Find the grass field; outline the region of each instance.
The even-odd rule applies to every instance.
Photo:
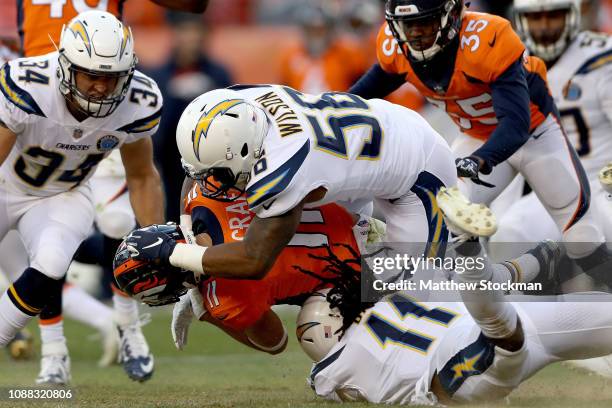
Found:
[[[188,346],[181,352],[175,350],[169,333],[170,311],[166,309],[154,313],[152,322],[143,328],[156,357],[156,370],[152,379],[144,384],[135,383],[127,378],[120,366],[102,369],[95,365],[101,351],[98,343],[88,339],[93,330],[69,321],[65,323],[72,361],[73,389],[76,396],[73,401],[40,403],[32,401],[17,403],[5,400],[0,402],[0,407],[30,406],[129,407],[319,407],[332,407],[337,405],[317,399],[306,384],[310,363],[300,350],[296,340],[292,337],[287,351],[276,357],[254,352],[227,337],[217,329],[203,323],[192,325]],[[612,382],[558,365],[548,368],[523,385],[508,400],[482,406],[499,407],[612,407]],[[13,387],[31,387],[38,370],[38,361],[16,363],[11,361],[2,353],[0,357],[0,388]],[[293,333],[293,316],[288,312],[285,320],[289,330]],[[367,404],[352,404],[351,407],[363,407]]]

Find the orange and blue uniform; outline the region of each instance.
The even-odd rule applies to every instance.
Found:
[[[328,254],[326,246],[331,246],[335,255],[342,259],[355,258],[347,248],[334,245],[339,244],[347,245],[358,253],[357,244],[352,229],[354,222],[353,217],[343,208],[335,204],[329,204],[316,209],[304,210],[301,222],[293,239],[281,252],[269,273],[261,280],[236,280],[217,278],[211,278],[201,283],[200,288],[206,310],[224,325],[232,329],[241,331],[255,324],[271,306],[277,304],[299,304],[314,290],[327,286],[322,281],[299,271],[294,265],[326,277],[325,268],[329,263],[309,256],[324,256]],[[194,186],[187,198],[185,209],[192,217],[194,234],[207,233],[215,245],[242,240],[255,214],[249,210],[244,196],[232,202],[222,202],[202,197],[198,186]]]
[[[17,0],[18,12],[18,28],[22,43],[22,53],[27,57],[41,55],[55,51],[54,43],[59,46],[59,43],[62,27],[81,12],[94,9],[109,12],[121,19],[124,0],[72,0],[37,2],[33,0]]]
[[[430,62],[425,64],[409,60],[401,50],[386,23],[380,29],[377,40],[378,65],[348,91],[366,98],[380,97],[404,82],[410,82],[432,104],[446,111],[464,133],[487,142],[474,154],[482,158],[491,166],[504,161],[528,139],[529,133],[541,124],[549,114],[556,114],[556,109],[546,83],[546,69],[543,62],[534,57],[524,57],[525,48],[517,34],[513,31],[508,21],[500,17],[482,13],[466,12],[463,17],[461,29],[454,41],[443,50]],[[432,72],[441,72],[438,79]]]

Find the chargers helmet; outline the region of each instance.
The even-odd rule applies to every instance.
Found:
[[[262,155],[263,141],[268,129],[268,119],[263,109],[244,99],[240,93],[229,89],[221,89],[208,92],[198,97],[187,106],[177,125],[176,138],[178,149],[181,155],[184,168],[188,176],[199,183],[204,196],[223,201],[230,201],[239,197],[244,191],[250,177],[251,170],[255,163]]]
[[[60,91],[64,96],[73,100],[81,111],[89,116],[99,118],[112,114],[126,95],[137,62],[131,30],[110,13],[96,10],[92,10],[81,13],[72,19],[68,24],[63,26],[59,47],[59,65],[57,73],[60,80]],[[76,81],[76,72],[82,72],[92,76],[103,76],[117,79],[114,88],[106,97],[93,97],[78,89]]]
[[[114,277],[119,289],[136,299],[151,306],[159,306],[177,302],[182,295],[187,291],[188,287],[183,283],[195,284],[192,272],[169,266],[160,266],[153,262],[135,260],[130,257],[130,251],[124,240],[119,247],[113,260]],[[165,225],[152,225],[143,229],[153,229],[166,234],[180,243],[185,242],[182,232],[176,224],[167,224]]]
[[[394,37],[398,41],[400,48],[406,57],[418,61],[426,61],[431,59],[449,44],[457,35],[461,27],[461,19],[464,8],[463,0],[387,0],[385,4],[385,18]],[[432,31],[431,35],[409,35],[414,26],[431,27]]]
[[[323,359],[335,345],[339,342],[341,335],[338,331],[342,327],[343,321],[342,315],[337,308],[331,309],[327,297],[330,289],[324,289],[313,293],[304,303],[297,317],[296,334],[299,343],[303,350],[313,361],[317,362]]]
[[[581,24],[581,0],[514,0],[514,17],[517,30],[530,52],[548,62],[556,60],[566,49],[579,32]],[[541,12],[556,11],[559,10],[566,10],[565,26],[558,39],[552,44],[543,44],[538,42],[532,35],[529,25],[529,21],[527,17],[528,13]]]

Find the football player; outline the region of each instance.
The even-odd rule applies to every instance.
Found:
[[[12,60],[0,69],[0,119],[2,123],[0,130],[0,189],[4,190],[0,197],[0,236],[4,236],[9,229],[17,228],[30,256],[30,265],[0,298],[0,346],[5,346],[15,333],[44,308],[61,309],[61,283],[75,250],[90,231],[94,213],[88,180],[99,162],[119,147],[125,168],[132,206],[139,222],[145,224],[163,221],[163,203],[159,176],[153,164],[150,137],[157,128],[161,114],[162,98],[155,82],[135,70],[136,59],[131,31],[111,14],[100,11],[88,11],[70,21],[61,34],[59,51],[37,57]],[[136,320],[127,314],[121,324],[124,367],[132,378],[143,381],[152,375],[153,360]],[[49,332],[43,350],[43,367],[49,367],[49,376],[62,384],[70,380],[69,360],[60,322],[56,329]]]
[[[456,172],[451,152],[446,142],[416,112],[382,100],[365,100],[352,94],[331,92],[316,96],[304,94],[286,86],[259,85],[212,91],[199,96],[184,111],[177,128],[177,144],[183,159],[189,166],[189,176],[203,186],[203,194],[211,198],[222,198],[233,192],[246,192],[248,206],[256,214],[243,241],[206,247],[187,244],[177,244],[166,235],[152,230],[137,230],[126,238],[136,260],[159,260],[162,265],[171,265],[216,278],[262,279],[268,273],[281,251],[294,236],[304,209],[334,202],[343,203],[349,211],[355,212],[374,199],[387,220],[386,241],[410,243],[415,254],[436,254],[442,251],[448,234],[435,200],[435,193],[442,187],[456,184]]]
[[[374,305],[334,300],[339,308],[331,308],[325,296],[320,295],[309,299],[298,317],[298,327],[305,326],[300,344],[316,363],[311,370],[310,381],[315,394],[331,400],[356,401],[391,404],[432,405],[466,402],[486,402],[505,397],[521,383],[549,364],[570,359],[582,359],[612,353],[612,317],[602,311],[601,301],[610,301],[610,295],[590,293],[581,298],[565,295],[556,302],[514,302],[504,301],[503,292],[494,290],[460,290],[461,302],[435,301],[420,302],[411,297],[409,292],[399,292],[388,296]],[[490,281],[490,266],[477,241],[463,242],[455,248],[462,258],[485,259],[485,268],[467,269],[456,277],[464,284]],[[555,255],[539,265],[545,268],[558,262],[561,252],[556,244],[547,243]],[[444,209],[449,227],[458,225],[453,216],[457,212]],[[350,294],[356,289],[345,286],[344,293]],[[342,336],[325,336],[324,332],[338,333]],[[340,267],[351,271],[349,264]],[[453,227],[453,233],[462,231]]]
[[[92,10],[107,11],[121,20],[124,0],[105,0],[92,3],[84,0],[65,0],[61,1],[39,0],[26,0],[17,2],[19,35],[21,39],[21,51],[26,57],[39,56],[55,51],[60,41],[63,26],[80,13]],[[110,263],[121,238],[135,227],[135,218],[128,203],[129,199],[122,170],[122,162],[115,157],[105,160],[101,164],[102,172],[96,172],[92,181],[93,199],[96,210],[95,217],[96,225],[104,237],[103,250],[103,259]],[[138,319],[138,305],[131,299],[113,287],[113,304],[117,316],[131,316],[130,330],[118,329],[122,336],[134,334],[142,341],[146,341],[137,327]],[[159,5],[167,8],[196,13],[204,12],[208,4],[208,0],[150,0]],[[60,307],[48,307],[41,315],[40,324],[41,332],[49,330],[61,316]],[[132,363],[133,359],[126,355],[121,355],[125,370],[132,371],[132,366],[136,367],[133,376],[138,376],[139,368]],[[83,291],[80,303],[87,304],[92,302]],[[128,343],[122,341],[122,353],[126,354]],[[72,310],[72,314],[83,312],[84,308]],[[125,318],[120,318],[117,323],[125,326]],[[78,303],[69,301],[68,305]]]
[[[607,241],[612,241],[612,199],[598,181],[598,173],[612,158],[612,140],[610,136],[612,129],[612,65],[609,60],[612,53],[612,39],[608,34],[585,31],[580,33],[580,0],[551,0],[546,2],[515,0],[516,22],[517,29],[531,53],[543,59],[548,67],[551,92],[559,109],[566,133],[575,147],[587,174],[597,219],[603,228]],[[500,221],[500,229],[494,240],[502,242],[515,241],[523,242],[548,238],[556,239],[559,234],[554,228],[554,224],[535,195],[530,194],[510,209]],[[517,221],[528,228],[516,228]]]
[[[523,175],[545,206],[567,243],[568,256],[577,260],[582,269],[599,278],[606,272],[597,267],[599,260],[612,258],[603,243],[604,237],[589,208],[590,198],[587,178],[574,150],[565,137],[558,121],[558,113],[547,86],[545,65],[539,58],[524,58],[525,48],[507,20],[490,14],[468,12],[462,0],[387,0],[385,6],[386,22],[379,31],[377,55],[378,63],[348,91],[366,98],[382,97],[406,81],[410,82],[434,105],[446,111],[464,133],[453,142],[458,175],[467,182],[461,184],[473,202],[490,204],[518,173]]]
[[[255,349],[272,354],[282,353],[286,345],[288,335],[281,321],[270,307],[276,304],[300,304],[312,292],[327,285],[325,279],[330,277],[323,268],[328,264],[319,258],[326,255],[330,247],[340,259],[352,259],[368,239],[371,243],[381,234],[376,234],[376,229],[381,223],[365,217],[354,216],[336,204],[330,204],[304,211],[296,234],[283,251],[266,277],[260,281],[212,278],[199,282],[198,291],[191,291],[174,308],[172,330],[176,347],[182,349],[187,341],[187,331],[193,317],[216,325],[237,340]],[[198,243],[208,246],[242,241],[255,215],[248,207],[246,197],[242,196],[231,202],[220,202],[203,196],[199,187],[195,184],[188,194],[186,202],[186,213],[191,215],[193,232]],[[123,256],[127,267],[120,264],[116,266],[115,273],[120,286],[125,282],[147,292],[137,293],[137,297],[146,303],[155,302],[162,292],[158,292],[158,287],[141,284],[151,278],[142,270],[131,268],[129,259],[119,252],[118,257]],[[301,269],[317,271],[316,275],[306,275]],[[163,278],[155,281],[161,286],[167,284]]]

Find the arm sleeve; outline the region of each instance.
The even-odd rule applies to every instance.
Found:
[[[383,98],[400,87],[405,81],[405,76],[402,74],[396,74],[385,72],[377,62],[349,89],[349,93],[354,94],[366,99],[379,98]]]
[[[196,206],[191,210],[192,224],[192,231],[196,236],[202,233],[207,233],[211,238],[213,242],[213,245],[218,245],[224,243],[224,237],[223,230],[218,219],[211,210],[203,206]]]
[[[491,85],[494,110],[499,123],[487,142],[472,154],[486,161],[484,172],[490,171],[492,167],[506,160],[520,148],[530,137],[529,129],[530,125],[530,98],[522,56],[506,69]]]

